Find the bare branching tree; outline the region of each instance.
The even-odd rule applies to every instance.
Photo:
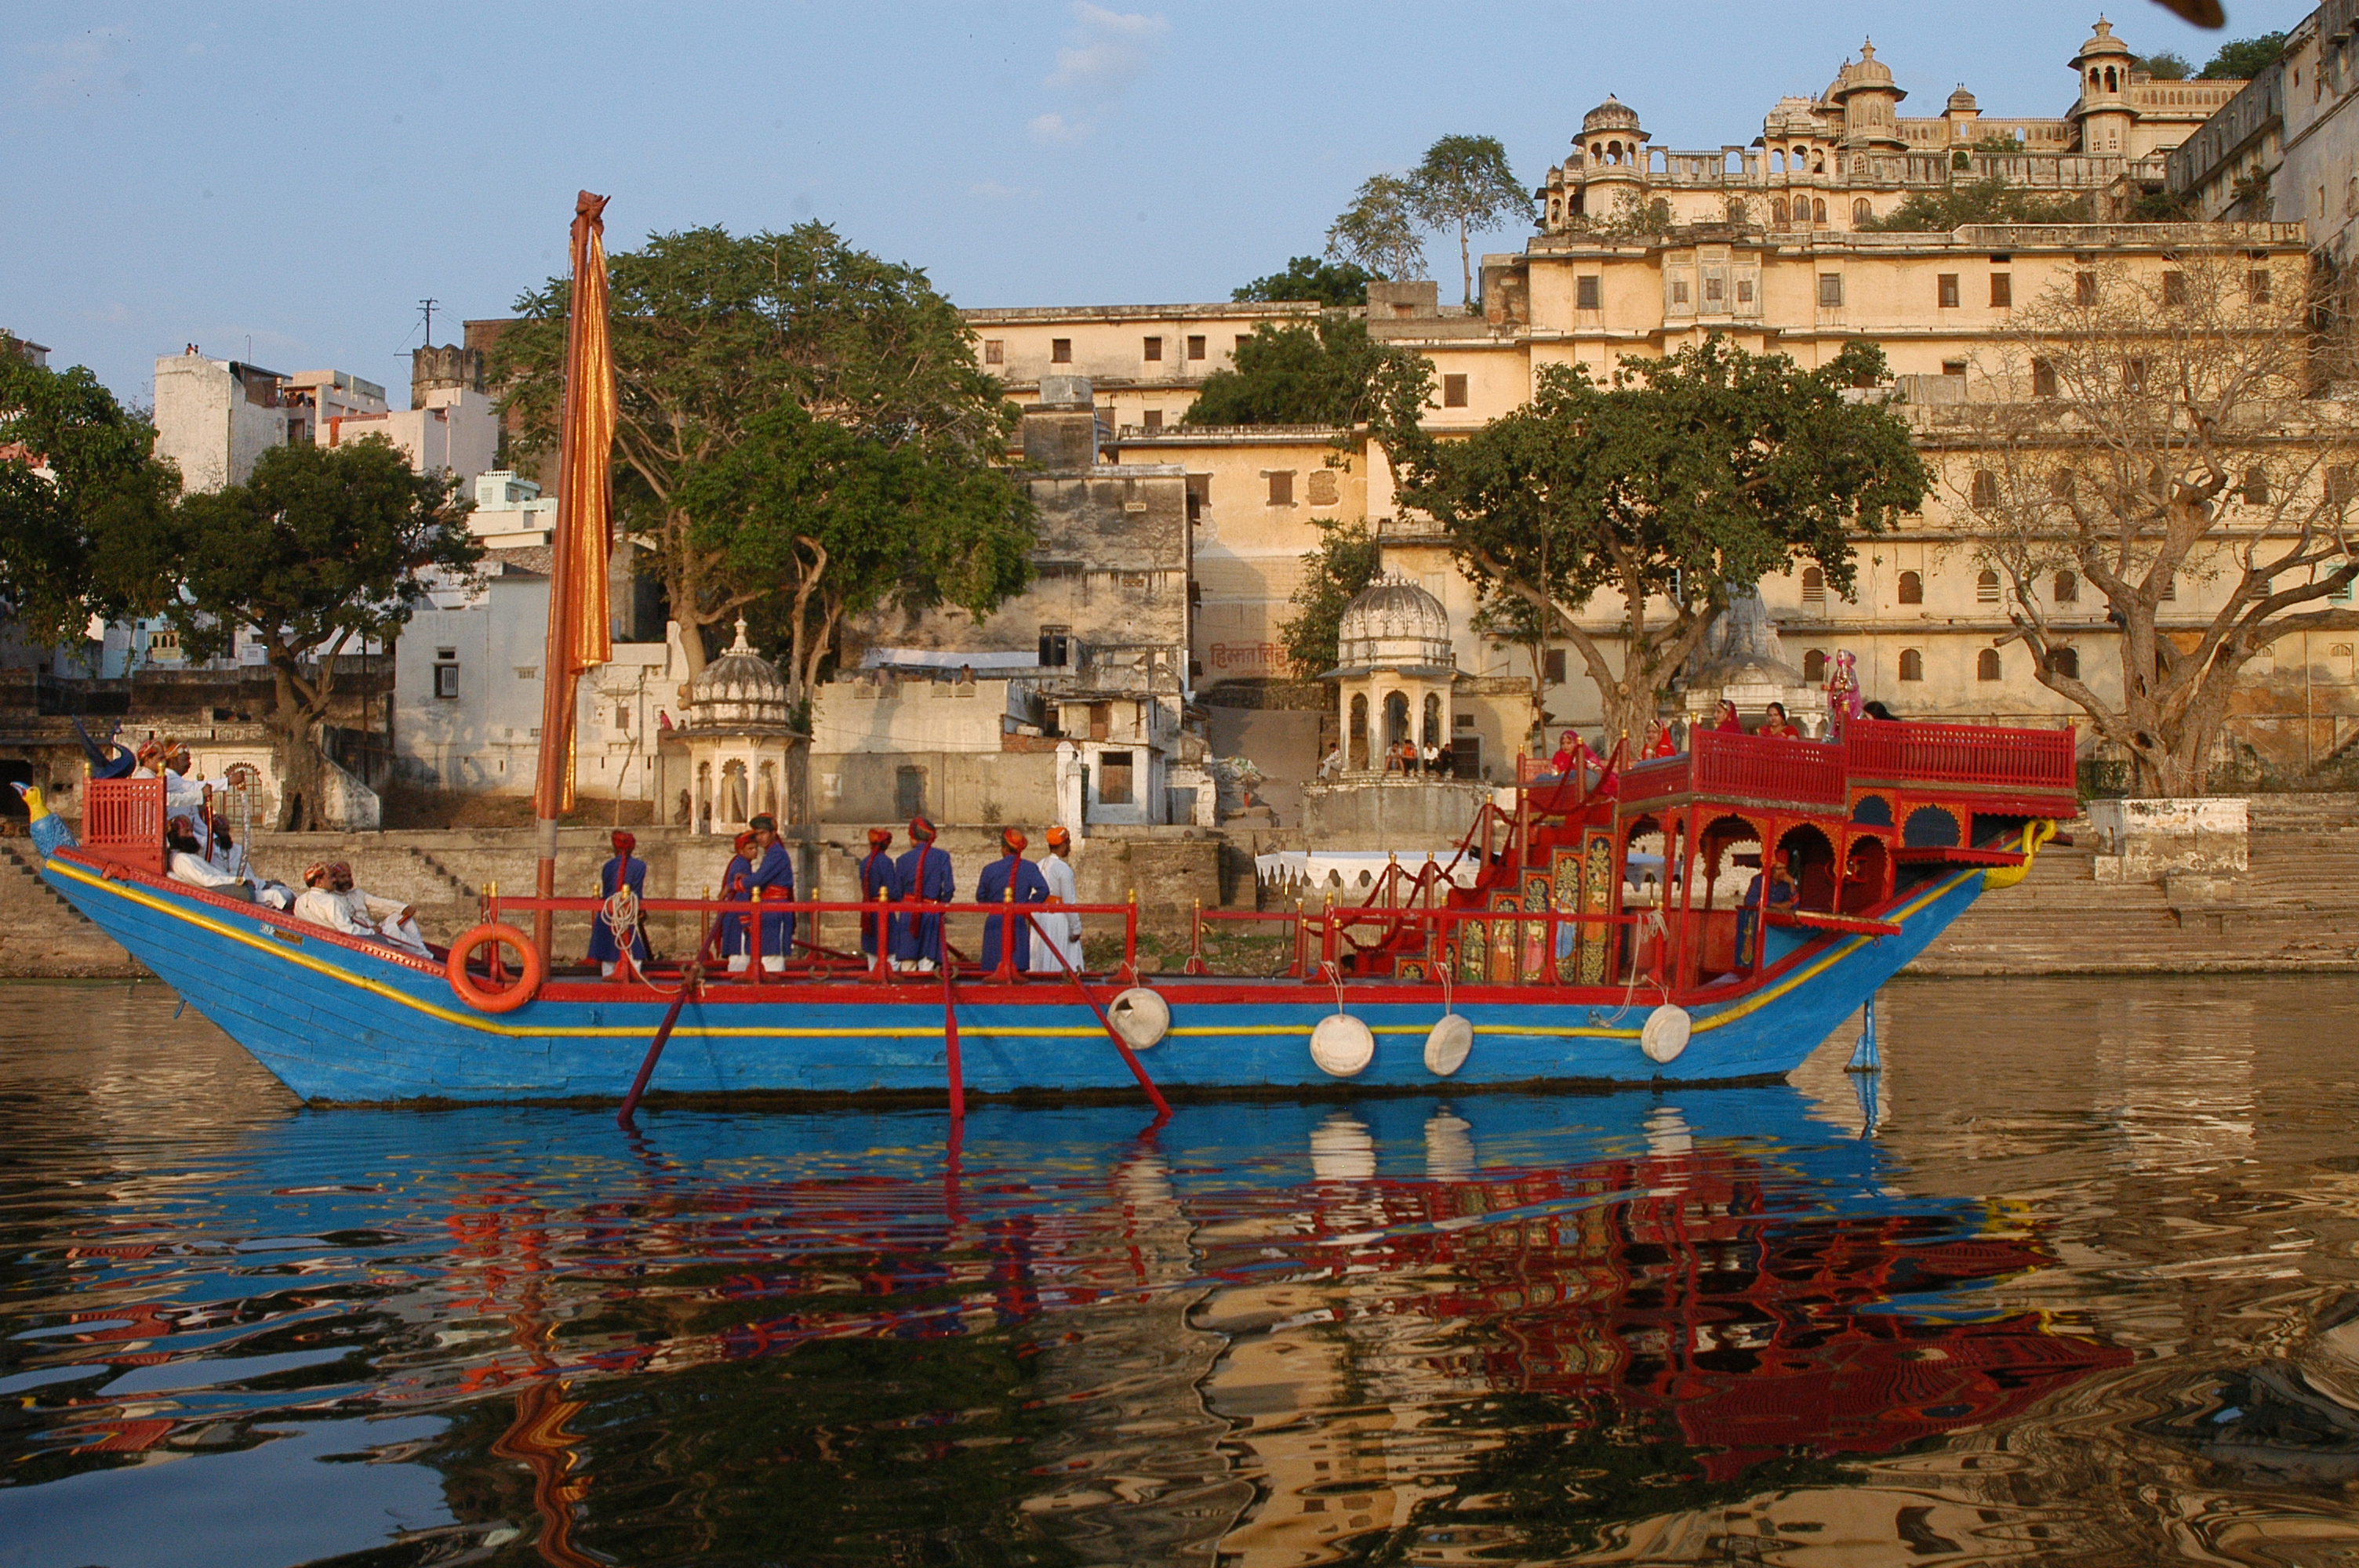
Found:
[[[2257,259],[2223,244],[2140,265],[2118,262],[2083,269],[2016,314],[2009,332],[1982,365],[1995,395],[1965,405],[1946,473],[1974,553],[2009,584],[2008,617],[2035,658],[2038,680],[2083,709],[2097,732],[2128,757],[2138,793],[2169,796],[2201,794],[2244,665],[2287,635],[2359,624],[2359,616],[2332,601],[2359,573],[2345,528],[2359,440],[2350,405],[2310,395],[2317,351],[2298,261]],[[2118,647],[2118,679],[2080,667],[2080,648],[2111,628]],[[2077,592],[2083,582],[2102,599],[2102,608]]]

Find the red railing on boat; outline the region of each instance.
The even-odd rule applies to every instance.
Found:
[[[159,876],[165,873],[165,784],[162,778],[89,779],[84,787],[82,847],[98,858]]]
[[[1847,724],[1843,747],[1852,777],[1866,780],[2001,787],[2029,792],[2071,793],[2076,788],[2075,740],[2072,729],[2032,730],[1917,722],[1883,722],[1863,719]]]
[[[1846,759],[1843,747],[1824,742],[1699,730],[1686,753],[1637,764],[1625,773],[1620,793],[1624,802],[1652,800],[1689,793],[1732,798],[1784,801],[1840,807],[1845,801]]]

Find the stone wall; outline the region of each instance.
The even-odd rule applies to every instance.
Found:
[[[2242,876],[2249,868],[2248,802],[2242,797],[2200,797],[2185,799],[2102,799],[2089,803],[2088,818],[2093,840],[2093,878],[2102,882],[2157,881],[2172,875],[2209,878]]]
[[[1332,849],[1418,851],[1455,845],[1462,839],[1493,790],[1486,784],[1416,775],[1379,776],[1336,784],[1311,784],[1302,789],[1302,824],[1312,842]]]

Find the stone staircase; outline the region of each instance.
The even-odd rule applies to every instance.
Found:
[[[2158,883],[2096,883],[2083,823],[2079,844],[2043,850],[2030,876],[2016,887],[1987,893],[1910,968],[1913,973],[1957,976],[2049,973],[2177,973],[2267,970],[2359,970],[2359,796],[2255,796],[2251,808],[2250,873],[2234,902],[2176,907]]]
[[[0,977],[142,978],[149,972],[56,892],[38,871],[38,856],[27,839],[0,839]]]

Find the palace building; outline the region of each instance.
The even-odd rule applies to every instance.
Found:
[[[1470,431],[1527,401],[1545,366],[1579,363],[1604,375],[1625,357],[1666,355],[1715,335],[1815,367],[1858,341],[1882,348],[1894,380],[1866,392],[1902,407],[1936,475],[1935,492],[1901,529],[1861,542],[1854,593],[1832,594],[1814,568],[1762,582],[1773,647],[1813,681],[1838,652],[1853,654],[1866,695],[1910,716],[2046,725],[2077,720],[2077,709],[2038,683],[2001,584],[1960,530],[1983,469],[1966,407],[2027,395],[2007,341],[2019,308],[2088,288],[2093,276],[2155,287],[2192,251],[2228,257],[2263,297],[2299,300],[2310,264],[2299,222],[2157,223],[2127,221],[2141,199],[2163,189],[2170,153],[2245,84],[2151,80],[2104,20],[2067,55],[2078,97],[2062,117],[1984,119],[1962,87],[1930,118],[1900,114],[1908,91],[1868,46],[1820,94],[1779,100],[1751,145],[1693,154],[1654,148],[1636,110],[1610,96],[1584,117],[1573,151],[1538,187],[1535,232],[1518,252],[1483,257],[1480,305],[1443,306],[1433,282],[1373,284],[1361,313],[1373,338],[1421,353],[1435,370],[1434,428]],[[1594,724],[1601,708],[1580,660],[1563,644],[1529,648],[1490,638],[1439,529],[1396,505],[1386,457],[1359,431],[1317,427],[1204,428],[1181,422],[1199,388],[1256,326],[1315,319],[1309,303],[968,311],[986,362],[1020,402],[1036,399],[1042,374],[1088,375],[1109,455],[1184,472],[1191,559],[1189,696],[1222,704],[1221,688],[1284,678],[1280,630],[1324,526],[1364,521],[1384,546],[1384,568],[1443,605],[1461,678],[1534,680],[1545,724]],[[1874,226],[1915,195],[1995,178],[2043,195],[2084,197],[2090,221],[1887,232]],[[2300,687],[2294,715],[2359,712],[2349,635],[2277,649],[2256,671]],[[2119,679],[2102,596],[2085,591],[2075,657],[2098,689]],[[2166,622],[2190,630],[2208,619],[2229,580],[2206,568],[2176,586]],[[1585,625],[1610,636],[1621,607],[1601,595]]]
[[[1983,118],[1975,96],[1960,83],[1936,116],[1908,116],[1898,112],[1907,94],[1869,41],[1817,96],[1784,96],[1764,116],[1762,133],[1749,143],[1687,152],[1654,147],[1636,111],[1611,95],[1585,116],[1571,153],[1537,191],[1544,234],[1640,222],[1658,200],[1676,223],[1760,223],[1776,230],[1849,230],[1886,217],[1913,194],[1938,194],[1955,183],[1997,178],[2044,194],[2099,196],[2099,217],[2121,217],[2138,196],[2165,189],[2168,154],[2245,85],[2241,81],[2152,80],[2102,18],[2068,63],[2078,84],[2078,99],[2064,116]]]

